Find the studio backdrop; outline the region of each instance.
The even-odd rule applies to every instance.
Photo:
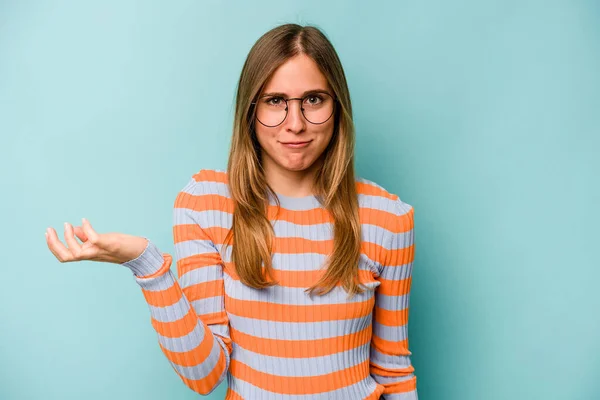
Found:
[[[355,163],[358,175],[382,185],[414,207],[416,250],[410,302],[409,337],[420,400],[591,400],[600,398],[600,264],[598,260],[600,184],[600,7],[596,1],[283,1],[0,1],[0,89],[1,183],[0,398],[6,400],[37,399],[53,400],[198,399],[198,395],[184,385],[161,352],[145,300],[130,271],[119,265],[93,262],[61,263],[49,252],[42,232],[51,225],[63,240],[63,221],[77,225],[85,216],[97,231],[147,236],[162,250],[173,255],[172,210],[174,198],[193,173],[205,168],[226,168],[231,135],[235,89],[244,60],[253,43],[266,31],[287,21],[322,28],[339,53],[350,88],[357,138]],[[227,387],[225,382],[206,398],[223,399]]]

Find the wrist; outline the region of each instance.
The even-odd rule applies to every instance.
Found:
[[[120,263],[129,268],[137,276],[144,276],[153,274],[164,264],[164,257],[156,245],[146,238],[143,238],[144,240],[145,246],[140,254],[136,257],[130,260]]]

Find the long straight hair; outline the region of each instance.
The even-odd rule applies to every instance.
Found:
[[[316,27],[293,24],[284,24],[267,32],[256,41],[246,58],[237,87],[233,132],[227,169],[228,184],[234,204],[232,227],[227,234],[224,244],[233,241],[232,262],[241,281],[248,286],[261,289],[277,284],[273,275],[272,256],[272,245],[274,231],[267,214],[269,194],[275,198],[278,211],[280,206],[279,200],[266,180],[261,161],[261,149],[255,134],[255,107],[251,104],[258,99],[268,80],[279,66],[296,55],[305,54],[313,60],[327,79],[337,101],[334,119],[334,131],[330,142],[322,155],[323,161],[315,175],[314,194],[333,219],[334,249],[327,259],[327,267],[320,280],[306,290],[311,297],[314,290],[320,295],[326,294],[339,284],[343,286],[350,297],[362,292],[358,278],[358,269],[361,247],[361,230],[354,167],[354,151],[355,139],[350,96],[344,72],[336,51],[325,35]]]

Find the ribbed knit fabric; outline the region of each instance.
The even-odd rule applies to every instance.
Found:
[[[233,205],[227,183],[227,173],[222,170],[203,169],[193,176],[175,199],[173,230],[178,281],[171,270],[172,256],[162,252],[150,241],[141,256],[122,264],[131,269],[150,308],[151,324],[157,333],[160,347],[176,372],[189,388],[203,395],[209,394],[227,377],[226,399],[272,400],[287,399],[299,400],[366,399],[417,400],[416,378],[408,349],[408,331],[409,301],[414,253],[413,207],[372,181],[356,177],[362,236],[359,279],[369,289],[349,300],[341,284],[324,296],[309,296],[304,290],[316,282],[324,271],[321,267],[333,249],[333,219],[314,196],[295,198],[277,194],[281,207],[278,217],[275,199],[271,197],[268,215],[276,235],[273,245],[273,266],[278,285],[262,290],[251,288],[241,283],[231,262],[231,246],[220,255],[226,234],[232,225]]]

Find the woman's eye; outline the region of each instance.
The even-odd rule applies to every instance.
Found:
[[[284,100],[280,97],[274,97],[266,99],[266,103],[270,105],[278,106],[279,104],[280,106],[283,101]]]
[[[306,102],[310,105],[314,105],[319,104],[322,100],[323,99],[319,96],[315,95],[311,95],[306,98]]]

